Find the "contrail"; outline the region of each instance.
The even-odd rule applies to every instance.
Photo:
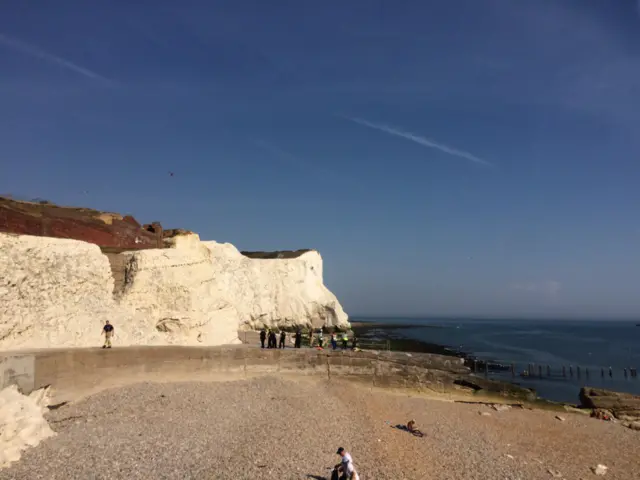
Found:
[[[493,164],[470,153],[447,146],[426,138],[409,132],[405,132],[393,127],[380,124],[376,124],[360,118],[340,115],[343,118],[364,126],[406,139],[427,147],[436,149],[451,155],[460,157],[482,165],[493,167],[495,166]]]
[[[15,50],[30,56],[56,64],[91,79],[108,83],[112,83],[110,80],[97,73],[75,64],[69,61],[21,41],[15,38],[10,37],[0,33],[0,43]]]

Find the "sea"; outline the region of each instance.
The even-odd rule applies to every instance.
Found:
[[[633,378],[630,374],[630,368],[640,369],[640,326],[636,326],[640,321],[594,320],[585,321],[573,320],[516,320],[404,318],[369,318],[362,317],[349,319],[355,322],[378,323],[386,325],[385,330],[397,337],[412,339],[445,346],[455,351],[462,351],[481,360],[507,365],[514,364],[516,373],[515,379],[510,371],[490,371],[491,378],[513,382],[522,386],[535,389],[539,397],[558,402],[579,403],[578,393],[582,386],[597,387],[640,395],[640,376]],[[534,363],[533,376],[520,376],[530,365]],[[538,377],[538,365],[543,367],[542,377]],[[547,376],[547,365],[551,370],[551,376]],[[561,373],[564,365],[566,377]],[[581,374],[578,379],[578,366]],[[625,379],[624,368],[628,373]]]

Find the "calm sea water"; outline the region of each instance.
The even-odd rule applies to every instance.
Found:
[[[546,377],[546,365],[552,366],[551,378],[523,378],[517,375],[514,381],[510,373],[492,373],[493,378],[505,379],[536,390],[541,397],[557,401],[578,403],[579,388],[586,385],[640,394],[640,377],[625,379],[622,369],[632,367],[640,369],[640,328],[632,321],[504,320],[457,320],[378,318],[355,318],[351,320],[403,325],[411,324],[411,328],[400,328],[392,332],[405,337],[443,345],[470,353],[481,359],[507,364],[515,363],[517,373],[526,369],[529,363],[544,366],[543,373]],[[577,379],[576,366],[581,366],[581,378]],[[567,378],[562,378],[562,365],[566,366]],[[569,378],[569,365],[573,366],[574,378]],[[608,371],[610,366],[613,370],[613,378],[609,378]],[[601,379],[601,370],[604,366],[605,378]],[[585,374],[585,368],[589,368],[589,379]]]

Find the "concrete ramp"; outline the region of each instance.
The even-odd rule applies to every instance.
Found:
[[[20,390],[25,393],[29,393],[34,390],[35,372],[35,359],[34,355],[18,355],[4,356],[0,357],[0,390],[12,385],[17,385]]]

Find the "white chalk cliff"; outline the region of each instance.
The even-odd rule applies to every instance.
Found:
[[[335,296],[323,285],[322,260],[318,252],[309,251],[294,258],[258,259],[245,257],[233,245],[199,241],[198,235],[180,235],[168,240],[170,248],[124,252],[125,277],[124,288],[114,295],[114,281],[109,260],[97,246],[81,241],[0,233],[0,350],[31,348],[94,346],[100,343],[100,333],[105,320],[110,320],[116,328],[114,342],[118,345],[149,344],[218,345],[238,342],[237,329],[266,326],[321,325],[348,326],[348,318]]]

